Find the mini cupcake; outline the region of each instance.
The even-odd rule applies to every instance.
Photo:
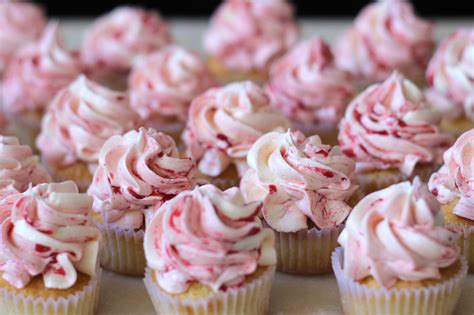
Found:
[[[334,252],[332,262],[339,288],[344,314],[385,314],[389,315],[406,314],[420,315],[429,314],[452,314],[461,292],[462,284],[467,272],[467,264],[457,245],[458,234],[444,226],[439,204],[417,177],[413,183],[404,182],[373,193],[365,197],[352,211],[338,240],[342,247]]]
[[[474,28],[468,29],[461,29],[451,35],[440,44],[428,67],[426,76],[429,86],[427,93],[427,97],[430,101],[443,115],[444,119],[441,126],[443,129],[457,137],[466,131],[474,128],[474,63],[473,59],[474,43]]]
[[[262,89],[250,81],[229,84],[220,88],[211,89],[194,99],[190,107],[189,117],[183,139],[187,147],[188,153],[198,164],[198,168],[202,176],[209,180],[214,184],[223,189],[238,185],[239,179],[247,169],[246,157],[251,145],[262,135],[273,130],[287,130],[290,125],[289,121],[276,109],[271,108],[269,99]]]
[[[65,49],[59,35],[58,23],[53,22],[48,25],[39,41],[27,45],[18,51],[9,64],[4,76],[0,93],[3,103],[3,109],[9,118],[12,132],[20,138],[21,142],[34,147],[34,142],[39,130],[42,116],[53,97],[59,90],[70,83],[81,71],[79,59],[77,55]]]
[[[464,255],[468,261],[470,271],[474,272],[474,128],[459,137],[456,142],[444,155],[444,164],[440,170],[432,175],[429,182],[429,187],[431,191],[442,205],[441,208],[444,214],[445,220],[448,226],[460,232],[461,236],[459,243]]]
[[[285,0],[265,0],[259,1],[237,0],[225,0],[219,7],[211,19],[211,23],[204,37],[204,46],[209,56],[209,67],[212,73],[224,83],[243,80],[252,80],[259,83],[267,81],[269,67],[274,60],[284,54],[297,40],[299,33],[299,29],[294,18],[292,6]]]
[[[381,84],[376,84],[368,88],[351,102],[340,125],[339,140],[342,151],[348,156],[355,159],[358,181],[361,186],[362,190],[366,194],[412,178],[418,174],[425,182],[442,162],[442,153],[452,145],[453,140],[450,136],[439,131],[441,115],[428,105],[423,93],[410,81],[398,73],[394,73]]]
[[[412,5],[409,1],[395,0],[387,1],[377,1],[366,6],[355,20],[355,24],[344,33],[337,43],[335,53],[338,66],[350,72],[359,78],[359,82],[362,88],[371,83],[386,79],[392,71],[398,70],[418,84],[424,85],[424,72],[434,49],[433,32],[433,27],[431,23],[416,16]]]
[[[194,98],[216,84],[206,65],[197,54],[187,49],[177,46],[168,46],[155,53],[146,56],[138,60],[132,69],[128,84],[132,108],[136,111],[147,125],[172,136],[177,142],[184,128],[190,103]]]
[[[97,263],[97,259],[100,246],[100,232],[91,222],[89,214],[92,204],[92,198],[78,192],[77,186],[72,182],[49,184],[41,184],[21,194],[13,194],[0,202],[0,216],[2,233],[0,235],[0,298],[3,314],[45,314],[58,315],[63,314],[80,315],[93,314],[98,302],[101,272]]]
[[[175,142],[170,136],[151,129],[147,130],[141,128],[137,131],[133,130],[122,136],[118,135],[110,138],[104,145],[100,153],[99,164],[88,192],[94,199],[94,210],[100,214],[97,218],[105,241],[104,250],[101,255],[101,263],[104,268],[123,274],[142,276],[146,265],[143,249],[143,239],[146,223],[153,214],[156,208],[182,191],[192,189],[196,182],[194,175],[196,170],[195,163],[189,158],[180,158]]]
[[[293,126],[308,136],[317,134],[322,138],[323,142],[333,145],[337,144],[337,124],[342,117],[346,107],[353,95],[354,90],[349,73],[336,68],[330,48],[322,39],[315,37],[313,39],[300,43],[282,58],[273,64],[270,74],[270,80],[266,89],[271,99],[272,105],[281,110],[285,115],[293,120]]]
[[[247,159],[250,167],[241,180],[240,187],[246,202],[263,201],[262,214],[266,224],[272,228],[275,234],[278,263],[277,267],[279,271],[302,274],[319,274],[331,272],[331,254],[337,245],[337,238],[351,209],[347,203],[356,190],[355,179],[355,164],[353,160],[343,155],[339,148],[322,144],[318,136],[305,137],[302,133],[296,130],[289,130],[285,132],[271,132],[258,139],[249,151]]]
[[[147,10],[137,7],[122,6],[117,8],[96,20],[87,32],[81,49],[81,57],[88,70],[88,74],[95,80],[112,88],[117,89],[125,89],[127,85],[126,80],[133,63],[138,56],[147,54],[157,50],[171,43],[171,34],[167,25],[162,19],[158,12],[151,10]]]
[[[164,204],[155,215],[145,233],[145,251],[148,268],[145,277],[145,284],[157,314],[265,314],[268,309],[271,287],[275,269],[273,266],[276,261],[272,231],[263,227],[258,215],[261,203],[257,202],[245,204],[239,189],[235,187],[224,192],[211,185],[206,185],[182,193]]]
[[[46,163],[56,181],[74,180],[81,191],[85,191],[91,182],[94,171],[98,161],[100,149],[107,139],[114,135],[122,134],[136,126],[138,117],[129,106],[128,96],[124,93],[110,90],[92,81],[81,75],[73,82],[58,93],[50,105],[42,123],[41,132],[37,140],[37,144],[44,162]]]

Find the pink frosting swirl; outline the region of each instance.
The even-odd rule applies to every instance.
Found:
[[[317,135],[306,138],[300,131],[292,130],[285,132],[271,132],[258,139],[252,147],[247,157],[250,168],[243,177],[241,181],[241,189],[246,201],[263,200],[262,214],[267,223],[274,229],[281,232],[294,232],[308,228],[308,218],[312,221],[317,228],[322,229],[335,227],[345,220],[351,209],[346,202],[357,188],[355,184],[355,164],[353,160],[343,155],[339,148],[322,144],[320,139]]]
[[[440,44],[428,67],[426,76],[430,87],[427,94],[429,99],[446,117],[457,118],[465,115],[469,118],[474,121],[474,28],[469,29],[461,29],[451,35]]]
[[[444,204],[449,202],[458,198],[459,201],[454,209],[453,213],[459,216],[466,218],[470,220],[474,220],[474,128],[459,137],[451,148],[444,153],[444,164],[440,170],[432,175],[429,182],[429,187],[433,194],[437,197],[438,201]]]
[[[393,70],[398,70],[410,76],[419,76],[423,74],[433,50],[434,46],[432,24],[416,16],[410,1],[394,0],[386,0],[369,4],[357,17],[354,25],[340,38],[335,51],[338,65],[356,75],[372,81],[384,80]]]
[[[153,214],[156,208],[182,191],[192,189],[196,182],[194,175],[196,170],[195,163],[189,158],[180,158],[178,150],[174,141],[170,136],[151,129],[147,130],[141,128],[137,131],[133,130],[122,136],[112,136],[104,145],[99,156],[99,165],[95,173],[93,181],[87,193],[94,197],[94,209],[102,213],[107,223],[113,226],[118,226],[125,229],[136,229],[143,228],[144,215]]]
[[[217,291],[241,285],[247,276],[255,272],[258,266],[274,265],[276,261],[276,255],[273,245],[273,235],[270,229],[262,228],[262,224],[258,217],[260,206],[258,202],[246,204],[243,199],[239,189],[235,187],[223,192],[210,184],[196,188],[192,191],[183,192],[173,199],[164,204],[153,218],[145,233],[145,253],[148,266],[155,270],[159,286],[170,293],[180,293],[186,291],[192,281],[197,281]]]
[[[355,280],[361,280],[368,276],[372,276],[380,286],[391,288],[397,280],[408,281],[420,281],[428,279],[437,279],[441,277],[440,269],[450,266],[459,258],[460,252],[457,242],[459,235],[455,232],[445,227],[440,209],[439,204],[419,178],[415,178],[413,184],[406,182],[394,185],[366,196],[352,211],[338,240],[344,249],[344,271],[347,276]]]
[[[81,55],[84,63],[93,67],[98,66],[104,66],[112,70],[121,71],[130,69],[136,57],[150,53],[163,47],[171,42],[171,35],[167,25],[156,11],[142,9],[137,7],[129,7],[125,6],[116,8],[111,12],[99,18],[86,33],[84,42],[81,51]]]
[[[183,137],[191,157],[198,161],[198,167],[201,173],[211,176],[218,176],[230,165],[234,163],[242,176],[247,167],[245,159],[250,147],[261,135],[280,128],[286,130],[290,125],[289,121],[278,111],[271,108],[269,99],[262,89],[250,81],[243,82],[233,83],[221,88],[214,88],[194,99],[191,105],[186,129]]]
[[[81,66],[78,55],[66,50],[59,36],[58,24],[53,22],[48,25],[39,41],[25,46],[16,54],[7,68],[1,88],[4,110],[11,115],[19,115],[26,111],[31,111],[44,110],[45,108],[59,90],[71,82],[81,71]]]
[[[349,102],[353,94],[353,86],[351,82],[351,76],[346,72],[335,67],[333,55],[329,46],[321,39],[317,37],[310,40],[300,43],[281,59],[274,63],[271,69],[271,79],[267,87],[267,91],[272,101],[273,105],[290,117],[297,121],[309,123],[325,121],[324,122],[338,123],[343,114],[346,106]]]
[[[128,96],[124,93],[113,91],[101,86],[81,75],[67,87],[60,91],[51,104],[42,122],[42,130],[37,140],[37,144],[43,156],[52,167],[59,167],[69,165],[81,161],[92,164],[97,164],[100,149],[107,139],[114,135],[122,134],[131,129],[137,124],[138,118],[129,105]]]
[[[439,126],[441,115],[430,107],[426,101],[422,92],[411,82],[398,73],[394,73],[381,84],[376,84],[368,88],[351,102],[340,125],[339,140],[341,148],[345,154],[355,159],[357,168],[363,170],[398,168],[407,176],[411,175],[417,163],[441,163],[443,152],[452,144],[453,140],[449,135],[440,133]]]
[[[76,281],[78,272],[91,276],[95,276],[100,237],[100,232],[91,222],[89,215],[93,199],[84,194],[79,194],[77,187],[73,182],[69,181],[64,183],[42,184],[23,193],[10,195],[0,204],[1,227],[0,242],[0,269],[3,273],[3,278],[16,288],[24,288],[34,276],[42,275],[45,288],[64,289],[73,286]]]
[[[35,185],[42,183],[49,182],[51,179],[45,168],[39,163],[39,158],[35,155],[30,147],[26,145],[20,145],[19,140],[14,137],[6,137],[0,135],[0,182],[2,182],[6,185],[12,185],[17,190],[22,192],[26,190],[30,184]]]
[[[132,107],[137,111],[144,120],[152,120],[157,116],[178,118],[185,122],[191,100],[209,88],[216,85],[216,82],[210,73],[207,66],[196,53],[184,48],[177,46],[168,46],[155,53],[148,55],[137,62],[133,68],[129,80],[129,89]]]
[[[33,3],[23,2],[7,2],[0,2],[0,77],[15,53],[20,47],[39,38],[40,35],[46,24],[44,13],[41,7]]]
[[[227,0],[222,3],[212,18],[210,26],[204,38],[204,45],[208,54],[216,58],[227,68],[246,71],[254,69],[266,69],[273,60],[283,54],[296,42],[300,30],[295,22],[291,5],[285,0],[262,0],[258,1],[238,0]]]

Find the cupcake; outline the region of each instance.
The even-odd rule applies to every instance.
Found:
[[[361,186],[362,190],[366,194],[412,178],[417,174],[426,182],[442,162],[442,155],[453,143],[452,137],[439,131],[439,126],[442,116],[427,103],[423,93],[410,81],[400,74],[395,72],[386,80],[382,83],[373,85],[365,90],[351,102],[340,125],[339,140],[342,151],[348,156],[355,159],[358,182]]]
[[[216,84],[206,65],[197,54],[187,49],[177,46],[168,46],[157,52],[148,55],[138,60],[133,67],[128,82],[131,106],[140,116],[147,125],[172,136],[177,142],[184,128],[189,106],[193,98],[197,96]]]
[[[6,118],[0,108],[0,134],[6,134],[8,129],[8,123]]]
[[[277,270],[285,272],[301,274],[319,274],[331,272],[331,254],[337,246],[337,238],[351,209],[347,202],[356,192],[355,177],[355,164],[353,160],[345,156],[338,148],[323,144],[317,135],[306,138],[302,133],[296,130],[289,130],[285,132],[272,132],[264,135],[258,139],[249,151],[247,159],[250,167],[241,180],[240,187],[246,202],[262,201],[262,215],[265,222],[274,231],[276,249],[278,261]]]
[[[104,145],[100,153],[98,166],[94,175],[94,179],[88,190],[88,194],[94,198],[94,203],[93,207],[97,214],[96,218],[105,242],[104,250],[101,255],[101,263],[104,268],[123,274],[143,276],[146,264],[143,249],[143,238],[146,224],[154,213],[156,208],[182,191],[192,189],[196,182],[194,177],[196,169],[195,164],[190,158],[180,158],[175,142],[170,136],[151,129],[141,128],[137,131],[133,130],[122,136],[117,135],[110,138]]]
[[[186,128],[183,137],[188,153],[197,163],[200,175],[209,180],[214,184],[223,189],[238,185],[239,179],[247,169],[246,156],[251,146],[259,137],[268,132],[276,130],[287,130],[291,124],[278,110],[271,108],[269,98],[261,88],[249,81],[230,84],[220,88],[211,89],[194,99],[191,104]]]
[[[101,272],[97,263],[97,259],[100,246],[100,232],[91,222],[89,214],[92,204],[92,198],[78,192],[77,187],[72,181],[61,183],[41,184],[22,193],[10,195],[0,203],[0,217],[2,233],[0,235],[0,298],[3,314],[45,314],[58,315],[63,314],[80,315],[93,314],[97,306]]]
[[[120,6],[104,16],[98,18],[86,32],[83,44],[81,50],[82,61],[86,66],[88,73],[93,79],[114,89],[125,89],[127,85],[126,80],[133,63],[138,56],[147,54],[160,49],[166,45],[171,44],[171,34],[167,25],[162,19],[158,12],[151,10],[146,10],[138,7]]]
[[[470,271],[474,272],[474,128],[459,137],[456,142],[444,155],[444,164],[440,170],[432,175],[429,182],[429,187],[431,191],[442,205],[441,208],[447,225],[460,233],[461,237],[459,243],[464,255],[468,261]]]
[[[267,80],[269,67],[274,60],[284,54],[297,40],[299,33],[299,29],[294,18],[292,6],[285,0],[265,0],[259,1],[237,0],[225,0],[219,7],[213,16],[204,38],[204,47],[209,57],[208,64],[211,71],[221,82],[226,83],[232,81],[251,80],[261,84]]]
[[[81,71],[81,66],[77,55],[66,50],[59,35],[58,23],[52,22],[47,27],[38,41],[27,45],[20,49],[16,55],[12,58],[7,68],[2,82],[0,94],[3,109],[9,118],[12,132],[20,138],[21,142],[34,147],[34,142],[39,130],[43,114],[56,93],[62,88],[70,83]]]
[[[0,29],[2,30],[0,33],[0,78],[14,55],[19,48],[24,45],[37,40],[40,36],[46,24],[44,13],[41,7],[33,3],[8,1],[0,1]]]
[[[336,46],[335,53],[338,66],[350,72],[357,77],[362,88],[368,84],[386,79],[392,71],[397,70],[407,76],[418,84],[424,84],[424,72],[434,49],[433,32],[433,27],[431,23],[416,16],[412,5],[409,1],[395,0],[391,1],[379,1],[367,5],[357,17],[353,26],[348,29],[339,40]]]
[[[346,107],[353,95],[354,89],[349,73],[335,67],[333,55],[328,45],[321,38],[315,37],[310,40],[302,42],[283,57],[274,63],[270,72],[270,80],[267,85],[266,90],[270,97],[272,105],[282,111],[285,115],[293,120],[293,126],[308,136],[319,135],[325,143],[333,145],[337,144],[337,124],[342,117]]]
[[[467,273],[467,264],[456,243],[459,235],[444,225],[439,204],[420,181],[416,177],[413,183],[403,182],[373,193],[365,197],[352,211],[338,240],[342,247],[334,252],[332,262],[339,288],[344,314],[385,314],[389,315],[404,314],[422,315],[427,314],[452,314],[461,292],[462,283]]]
[[[212,185],[205,185],[190,191],[183,192],[160,207],[147,229],[145,235],[145,250],[147,265],[145,284],[157,314],[265,314],[268,308],[271,286],[275,270],[274,265],[276,260],[272,232],[264,227],[258,217],[260,202],[245,203],[238,188],[235,187],[223,192]]]
[[[442,113],[444,118],[441,125],[441,128],[457,137],[467,130],[474,128],[474,63],[473,59],[474,43],[474,28],[468,29],[461,29],[451,35],[440,44],[428,67],[426,76],[429,86],[427,93],[427,97],[434,106]]]
[[[127,94],[110,90],[92,81],[81,75],[73,82],[58,93],[50,105],[46,114],[43,119],[41,132],[37,140],[37,145],[41,153],[42,158],[49,168],[53,177],[57,181],[74,180],[81,191],[85,191],[91,182],[94,171],[98,161],[100,149],[107,139],[114,135],[122,134],[134,128],[139,118],[130,107]]]

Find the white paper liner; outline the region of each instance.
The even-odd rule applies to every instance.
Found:
[[[399,289],[371,288],[363,285],[347,277],[343,271],[343,258],[344,251],[342,247],[338,247],[334,252],[332,256],[332,263],[334,272],[338,283],[343,310],[345,315],[360,314],[368,315],[385,314],[383,315],[398,314],[423,315],[427,314],[440,315],[451,314],[453,311],[459,298],[464,280],[467,272],[467,263],[463,256],[460,257],[461,265],[460,271],[450,279],[425,288],[409,288]]]
[[[164,314],[168,315],[175,314],[201,315],[222,314],[266,314],[268,309],[271,289],[276,267],[267,267],[267,270],[257,278],[239,288],[231,289],[224,292],[215,293],[201,298],[183,298],[178,294],[174,295],[168,293],[160,288],[158,284],[152,280],[153,269],[146,268],[144,282],[157,314]]]
[[[49,298],[39,297],[35,298],[22,296],[22,295],[12,291],[5,287],[0,289],[0,310],[1,314],[16,315],[91,315],[95,313],[98,307],[100,287],[102,269],[97,267],[96,275],[90,279],[89,283],[82,290],[70,295],[66,298],[62,297],[56,298]]]
[[[462,255],[466,258],[468,266],[469,272],[472,273],[474,272],[474,226],[465,226],[460,224],[450,223],[445,224],[451,228],[459,232],[461,236],[459,239],[459,245],[461,249]]]
[[[102,224],[97,224],[102,233],[104,244],[100,256],[101,265],[106,269],[121,274],[133,276],[143,276],[146,263],[143,246],[144,234],[143,230],[136,231],[132,230],[127,230]]]
[[[283,272],[289,273],[310,275],[331,273],[331,255],[336,247],[338,246],[337,239],[344,226],[343,224],[333,228],[321,230],[314,228],[308,230],[304,230],[293,233],[286,233],[274,231],[275,239],[275,247],[277,255],[277,270]]]

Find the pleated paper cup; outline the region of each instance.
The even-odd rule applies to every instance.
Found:
[[[345,275],[343,271],[344,250],[340,247],[334,251],[332,258],[333,269],[338,283],[344,314],[349,315],[376,315],[380,314],[389,315],[407,314],[414,315],[444,315],[452,313],[460,296],[463,282],[467,272],[467,264],[465,259],[461,256],[460,260],[461,264],[459,271],[447,280],[441,281],[437,284],[425,287],[401,288],[403,289],[395,288],[390,289],[382,288],[374,288],[363,285]]]
[[[157,282],[153,270],[148,268],[146,269],[144,283],[152,301],[157,314],[164,314],[169,315],[176,314],[199,315],[224,314],[266,314],[268,310],[271,288],[275,272],[275,267],[267,267],[259,276],[245,283],[242,287],[229,289],[224,292],[214,292],[192,296],[177,294],[169,294],[160,287]]]
[[[460,246],[462,255],[465,257],[468,265],[468,269],[470,273],[474,273],[474,226],[464,226],[459,224],[455,224],[447,223],[446,226],[450,228],[459,232],[461,236],[458,241],[458,245]]]

